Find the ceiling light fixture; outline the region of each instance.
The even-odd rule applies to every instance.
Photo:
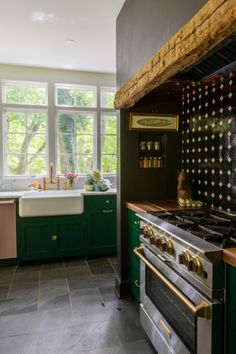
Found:
[[[72,39],[66,39],[64,42],[65,45],[68,46],[75,46],[76,45],[76,41]]]

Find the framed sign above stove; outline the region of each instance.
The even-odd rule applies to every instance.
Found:
[[[178,131],[179,123],[179,116],[177,115],[162,114],[138,113],[130,113],[129,130],[144,131]]]

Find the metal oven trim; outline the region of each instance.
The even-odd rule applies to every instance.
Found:
[[[140,314],[141,321],[144,327],[148,326],[146,330],[155,347],[155,343],[151,337],[153,336],[150,331],[151,323],[145,325],[148,321],[148,317],[149,317],[154,324],[153,331],[158,331],[165,340],[167,344],[165,351],[161,351],[160,347],[156,348],[159,352],[168,353],[171,349],[170,353],[186,354],[190,352],[185,345],[168,323],[168,322],[158,310],[154,304],[145,292],[145,267],[149,265],[141,258],[141,308],[143,308],[148,316]],[[218,309],[223,304],[218,300],[211,300],[202,295],[185,280],[181,278],[178,274],[174,274],[173,270],[168,267],[165,263],[149,250],[144,247],[142,247],[141,255],[149,261],[153,266],[153,268],[159,270],[163,276],[168,278],[168,281],[173,282],[175,287],[179,288],[185,295],[183,296],[189,298],[190,303],[193,302],[193,311],[200,304],[203,302],[207,304],[209,312],[214,311],[216,305]],[[212,320],[204,318],[204,317],[197,317],[197,333],[200,335],[196,337],[197,344],[197,354],[213,354],[212,343]],[[160,321],[163,321],[164,324],[171,333],[170,337],[167,332],[163,331],[163,327]],[[204,341],[198,339],[201,335],[201,339],[204,332]],[[220,349],[216,348],[216,353],[221,353]],[[163,339],[160,345],[163,346]],[[145,321],[141,318],[146,317]],[[215,315],[213,320],[216,320]]]

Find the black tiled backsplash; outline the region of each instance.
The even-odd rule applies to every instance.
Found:
[[[192,183],[192,187],[195,199],[199,199],[211,206],[230,211],[236,211],[236,70],[232,70],[209,82],[205,83],[194,83],[188,84],[183,88],[182,103],[182,168],[189,173]]]

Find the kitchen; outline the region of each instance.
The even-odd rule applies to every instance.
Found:
[[[120,175],[118,184],[120,209],[120,265],[116,286],[121,295],[126,293],[128,286],[136,298],[141,301],[140,310],[141,322],[157,351],[163,353],[180,352],[213,353],[234,352],[235,284],[235,239],[228,228],[226,240],[222,240],[222,231],[226,225],[223,214],[216,215],[221,210],[234,214],[234,125],[234,103],[235,47],[234,40],[235,2],[222,1],[176,2],[150,2],[144,6],[127,1],[117,19],[117,66],[118,88],[115,104],[120,110]],[[183,170],[189,174],[194,201],[200,200],[218,211],[213,215],[200,215],[195,211],[184,214],[172,201],[177,199],[177,171]],[[166,132],[162,135],[160,129],[152,133],[150,129],[133,129],[132,123],[134,114],[146,120],[168,119],[172,116],[180,115],[180,132]],[[143,144],[157,141],[161,142],[161,155],[164,161],[164,169],[140,168],[140,158],[152,156],[147,147],[145,153],[141,152]],[[209,249],[209,243],[200,246],[202,240],[193,240],[193,234],[214,243]],[[210,307],[215,320],[204,320]],[[215,253],[216,240],[212,241],[214,235],[218,238],[219,254]],[[197,302],[194,298],[196,288],[201,295]],[[210,302],[204,309],[204,293]],[[181,321],[181,313],[188,317],[188,321]],[[194,312],[198,321],[189,320]],[[174,320],[168,308],[177,314]],[[224,223],[216,225],[217,216]],[[171,215],[160,215],[166,209]],[[169,298],[169,302],[162,297],[163,292]],[[230,221],[233,230],[234,215]],[[139,222],[141,229],[141,237],[137,226]],[[136,245],[135,256],[131,251]],[[196,315],[199,310],[206,314]],[[121,251],[128,249],[128,255]],[[179,305],[180,298],[185,305]],[[183,278],[189,280],[181,284]],[[140,266],[142,274],[137,273]],[[215,277],[219,282],[214,285]],[[226,307],[222,305],[226,299]],[[176,303],[175,308],[170,305]],[[179,242],[180,237],[184,243]]]
[[[186,244],[181,244],[172,237],[177,228],[170,228],[168,221],[159,223],[155,215],[140,215],[147,211],[173,210],[177,208],[177,171],[183,168],[190,176],[195,199],[203,201],[215,208],[225,210],[230,214],[234,212],[234,172],[232,168],[233,159],[234,107],[234,72],[232,68],[212,81],[202,82],[196,74],[193,64],[204,54],[214,49],[217,43],[228,37],[235,31],[235,1],[209,1],[206,9],[199,10],[207,1],[179,1],[173,2],[159,1],[135,2],[126,0],[117,20],[117,85],[116,108],[120,110],[119,163],[117,204],[118,238],[117,242],[118,256],[118,263],[116,279],[116,291],[121,299],[127,297],[130,291],[139,298],[139,285],[141,285],[141,301],[149,297],[143,291],[143,282],[147,260],[139,246],[139,224],[141,228],[141,242],[149,248],[146,252],[158,254],[158,263],[163,258],[167,263],[171,263],[173,254],[172,247],[188,258],[183,264],[172,263],[170,269],[176,268],[183,276],[182,282],[186,285],[186,279],[196,279],[196,284],[191,286],[189,298],[183,297],[188,310],[197,314],[190,322],[195,325],[185,330],[191,332],[189,340],[163,317],[159,319],[162,332],[150,339],[160,354],[171,353],[233,353],[235,346],[234,332],[235,328],[235,261],[230,250],[224,250],[224,258],[227,262],[227,302],[226,314],[221,313],[224,300],[224,267],[220,257],[221,251],[215,256],[217,249],[207,243],[206,254],[213,251],[214,257],[201,258],[200,263],[194,264],[193,260],[198,261],[199,254],[194,251],[202,253],[206,243],[198,242],[190,247],[189,254],[185,252]],[[231,8],[232,12],[226,19],[222,17],[210,23],[220,23],[212,39],[197,44],[201,49],[201,53],[193,48],[179,59],[176,66],[170,62],[172,70],[168,71],[168,65],[158,69],[159,56],[155,57],[155,53],[200,10],[202,19],[210,18],[209,14],[229,14]],[[150,123],[149,115],[155,119],[165,115],[176,120],[175,132],[135,130],[130,122],[135,114],[143,114]],[[132,334],[136,344],[133,349],[131,343],[121,346],[114,336],[109,343],[109,348],[101,347],[99,353],[110,352],[119,347],[121,353],[154,352],[137,325],[136,335]],[[134,278],[136,289],[132,288],[130,272],[131,264],[129,251],[136,246],[136,255],[142,259],[141,284]],[[155,145],[160,147],[156,156],[161,157],[162,163],[158,167],[140,168],[140,158],[152,158]],[[119,299],[117,308],[127,311],[130,306],[134,309],[134,303]],[[151,151],[143,153],[139,152],[140,142],[153,143]],[[202,119],[194,120],[196,110],[203,119],[211,119],[209,124]],[[176,296],[173,301],[177,303],[182,291],[175,287]],[[162,241],[155,235],[163,231],[163,224],[166,228]],[[145,329],[149,337],[154,327],[147,325]],[[84,315],[93,320],[87,306]],[[138,244],[134,245],[130,235],[138,238]],[[189,243],[189,234],[183,231],[184,237]],[[128,221],[134,223],[129,234]],[[152,201],[176,200],[176,203]],[[152,290],[160,289],[162,284],[158,283]],[[213,276],[210,272],[211,267],[217,270]],[[215,310],[209,315],[209,304]],[[224,323],[226,323],[226,341],[224,337]],[[47,347],[41,344],[41,350],[46,352]],[[198,302],[208,304],[198,308]],[[218,283],[210,280],[216,278],[221,278]],[[154,60],[150,66],[149,59],[153,55]],[[83,263],[81,272],[87,274]],[[93,271],[93,265],[90,260],[89,269]],[[223,221],[228,224],[231,215]],[[152,245],[151,239],[161,246]],[[63,337],[64,331],[59,328],[59,333]],[[203,341],[207,343],[205,348],[200,345]],[[222,118],[217,117],[218,112],[222,113]],[[165,285],[170,285],[164,276]],[[186,49],[188,41],[184,38],[182,44],[186,42]],[[227,112],[227,123],[223,114]],[[206,284],[201,280],[207,276]],[[168,274],[166,269],[159,273]],[[205,72],[203,78],[211,75]],[[143,216],[143,222],[136,214]],[[157,68],[153,64],[157,58]],[[155,283],[155,279],[151,279],[150,284]],[[108,327],[112,333],[114,326]],[[197,67],[198,75],[202,68]],[[130,320],[130,326],[136,326]],[[77,330],[83,330],[82,324]],[[190,28],[195,28],[192,21]],[[69,285],[74,283],[69,278]],[[141,323],[146,322],[142,316]],[[156,70],[153,74],[150,67]],[[200,289],[195,293],[198,284]],[[102,290],[105,299],[107,294]],[[216,112],[215,120],[212,112]],[[41,275],[46,276],[43,269]],[[169,80],[175,75],[175,80]],[[94,204],[89,211],[94,210]],[[137,265],[137,259],[133,262]],[[158,337],[164,340],[158,341]]]

